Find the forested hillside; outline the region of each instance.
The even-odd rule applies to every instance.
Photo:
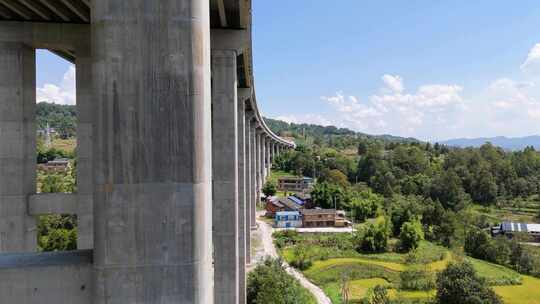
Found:
[[[341,148],[343,149],[355,147],[360,140],[368,139],[377,140],[386,143],[413,142],[419,142],[419,140],[412,138],[407,138],[389,135],[370,135],[344,128],[338,128],[334,126],[323,126],[311,124],[302,124],[290,123],[265,117],[265,121],[270,129],[275,133],[281,136],[294,138],[296,143],[305,144],[327,145]]]
[[[56,130],[61,138],[65,139],[76,135],[76,107],[72,105],[62,105],[44,102],[41,102],[36,105],[36,114],[37,128],[42,130],[46,128],[48,123],[48,126]]]
[[[490,228],[504,221],[527,223],[540,222],[540,153],[531,146],[519,151],[508,151],[488,143],[476,148],[460,148],[405,139],[356,134],[350,130],[308,125],[300,125],[272,121],[268,124],[277,134],[293,137],[298,145],[296,149],[282,153],[274,162],[273,172],[308,176],[317,178],[310,195],[316,207],[344,209],[356,230],[351,234],[298,234],[291,231],[275,233],[276,243],[284,259],[299,270],[329,295],[334,303],[345,303],[350,294],[353,299],[369,298],[369,293],[361,290],[378,290],[384,294],[386,288],[395,294],[416,298],[401,303],[451,303],[430,301],[434,295],[442,296],[456,280],[464,280],[468,273],[470,281],[478,286],[474,296],[467,295],[460,289],[449,297],[457,299],[453,303],[473,303],[464,298],[470,297],[487,299],[484,303],[502,303],[501,297],[508,303],[535,303],[523,297],[521,290],[537,288],[539,280],[528,275],[540,277],[540,251],[529,243],[535,240],[534,236],[526,233],[518,233],[511,239],[490,234]],[[452,271],[460,272],[458,277],[452,278]],[[380,303],[399,303],[388,300]],[[495,286],[496,293],[488,286]]]

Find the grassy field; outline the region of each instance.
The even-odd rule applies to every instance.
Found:
[[[280,253],[286,261],[291,262],[295,259],[295,247],[309,244],[308,249],[313,260],[313,264],[302,273],[315,284],[321,287],[335,304],[342,303],[342,282],[347,282],[350,303],[359,303],[377,285],[388,286],[390,297],[423,301],[427,301],[435,295],[435,290],[418,291],[400,289],[401,283],[400,275],[405,271],[421,268],[432,278],[436,272],[443,271],[452,260],[464,258],[449,251],[445,248],[424,241],[416,252],[407,254],[391,252],[378,254],[360,254],[344,245],[343,236],[332,236],[332,234],[301,234],[294,237],[294,241],[281,246]],[[494,288],[495,292],[501,296],[507,304],[540,304],[540,279],[522,275],[505,267],[480,260],[464,257],[467,261],[471,262],[480,276],[485,278]]]
[[[51,147],[57,149],[62,150],[68,153],[73,153],[76,147],[77,141],[76,143],[76,138],[63,139],[57,138],[52,139],[52,143]]]
[[[486,207],[478,205],[474,205],[471,209],[478,213],[486,216],[491,222],[498,223],[502,221],[510,221],[530,223],[538,222],[537,215],[540,214],[540,195],[535,195],[525,199],[514,199],[510,201],[502,201],[496,206]]]

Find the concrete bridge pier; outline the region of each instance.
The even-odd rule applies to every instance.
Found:
[[[259,184],[258,157],[257,145],[258,147],[257,123],[254,119],[251,123],[251,185],[251,203],[249,209],[249,220],[252,230],[257,228],[257,224],[255,221],[255,214],[256,210],[255,206],[258,198],[257,194],[259,191]]]
[[[212,229],[212,190],[210,42],[209,2],[192,0],[126,1],[92,0],[91,15],[95,123],[93,138],[94,164],[94,200],[95,239],[93,266],[93,304],[128,303],[188,303],[213,304]]]
[[[246,139],[245,137],[246,145],[246,208],[245,212],[246,226],[245,236],[246,244],[246,264],[251,264],[251,229],[252,225],[251,220],[251,211],[254,199],[255,192],[254,157],[253,127],[252,117],[252,113],[248,112],[245,117],[246,125]]]
[[[15,42],[0,42],[0,253],[35,251],[37,246],[35,219],[27,214],[27,197],[36,192],[36,132],[35,121],[36,89],[35,50],[23,43]]]
[[[93,139],[94,99],[92,81],[92,65],[91,48],[89,44],[89,37],[84,37],[77,49],[77,56],[75,60],[76,70],[77,129],[77,208],[77,245],[78,249],[93,249],[94,242],[93,227],[93,158],[92,143]]]
[[[238,109],[236,66],[236,52],[232,50],[212,50],[212,98],[213,180],[213,231],[215,276],[214,297],[217,303],[230,304],[236,304],[239,300],[239,228],[238,224],[239,218],[239,184]]]

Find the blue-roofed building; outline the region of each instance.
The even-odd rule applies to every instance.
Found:
[[[535,240],[540,241],[540,224],[532,224],[512,222],[503,222],[498,226],[492,227],[491,231],[493,235],[501,234],[506,235],[510,237],[517,233],[524,233],[532,236]]]
[[[302,220],[301,215],[299,211],[281,211],[276,213],[275,218],[275,222],[274,226],[277,228],[297,228],[302,227]]]

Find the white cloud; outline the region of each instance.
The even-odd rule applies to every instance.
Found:
[[[521,69],[525,71],[539,71],[540,69],[540,43],[536,43],[529,52],[527,57],[524,63],[521,65]]]
[[[403,80],[399,75],[393,75],[385,74],[381,78],[387,88],[394,92],[399,93],[403,92],[404,89]]]
[[[59,104],[65,104],[74,105],[76,100],[76,84],[75,86],[76,73],[75,66],[72,64],[64,74],[61,83],[57,85],[56,84],[46,83],[41,87],[36,89],[36,101],[39,102],[45,101],[48,102],[53,102]]]
[[[372,95],[363,102],[356,96],[347,96],[341,92],[337,92],[334,96],[326,96],[320,97],[338,113],[336,120],[341,122],[342,126],[369,133],[379,134],[384,133],[406,136],[418,136],[419,133],[424,134],[434,131],[433,127],[447,128],[448,122],[467,108],[462,95],[462,86],[441,84],[423,85],[419,87],[415,93],[406,93],[403,84],[403,79],[398,75],[386,75],[382,76],[383,86],[378,94]]]
[[[313,124],[325,126],[336,125],[336,123],[329,120],[322,115],[318,114],[313,114],[307,113],[309,114],[295,115],[290,115],[280,116],[276,117],[276,119],[284,121],[288,123],[294,123],[299,124],[304,123],[309,124]]]

